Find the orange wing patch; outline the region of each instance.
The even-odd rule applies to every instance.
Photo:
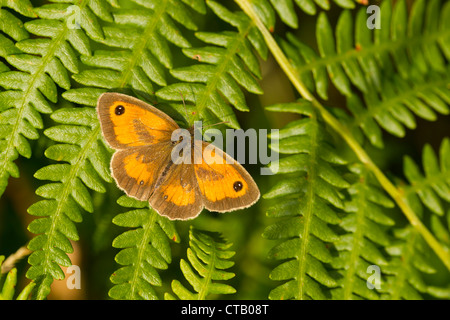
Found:
[[[196,165],[195,171],[201,193],[210,201],[214,202],[222,200],[226,198],[237,198],[245,194],[248,190],[248,186],[245,180],[233,166],[224,162],[221,164],[210,164],[203,162],[202,164]]]
[[[155,185],[160,174],[169,160],[160,155],[166,154],[164,144],[158,144],[145,147],[138,147],[117,151],[113,156],[111,162],[111,167],[114,179],[116,180],[117,185],[129,195],[140,200],[148,200],[152,193]]]
[[[251,177],[240,164],[228,155],[219,149],[207,150],[211,148],[204,141],[202,144],[202,153],[200,156],[198,148],[194,148],[195,156],[202,159],[201,163],[194,164],[195,172],[200,192],[203,196],[203,202],[206,208],[212,211],[224,212],[247,207],[255,202],[259,197],[259,191],[255,183]]]
[[[147,185],[151,182],[155,181],[156,177],[155,176],[158,172],[157,168],[150,163],[144,163],[144,155],[137,153],[132,153],[123,159],[124,166],[123,166],[128,176],[134,178],[138,184],[142,185],[147,184]]]
[[[122,149],[130,147],[146,146],[163,142],[170,142],[172,133],[178,126],[171,118],[161,111],[152,106],[137,99],[119,94],[109,94],[105,93],[99,98],[98,107],[98,112],[103,134],[107,142],[115,149]]]
[[[149,201],[151,206],[162,215],[166,216],[170,219],[189,219],[198,215],[203,207],[201,199],[192,166],[191,165],[180,163],[182,164],[172,164],[170,168],[167,170],[167,174],[160,179],[155,187],[155,191],[152,195]]]
[[[195,191],[194,187],[190,184],[180,185],[182,184],[175,184],[173,185],[161,186],[161,191],[165,200],[174,204],[178,206],[183,207],[189,205],[194,204],[196,199]]]
[[[153,113],[141,108],[137,108],[133,105],[122,101],[119,101],[114,103],[110,106],[109,111],[115,135],[118,142],[128,146],[139,146],[158,143],[159,142],[170,140],[171,133],[174,129],[170,126],[168,124],[166,120]]]

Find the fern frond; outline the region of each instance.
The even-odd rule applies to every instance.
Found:
[[[228,250],[232,245],[221,237],[220,234],[197,230],[191,226],[189,233],[189,243],[190,247],[187,251],[188,262],[181,258],[180,267],[186,279],[194,289],[193,293],[177,280],[172,280],[172,289],[178,298],[184,300],[203,300],[213,294],[232,294],[236,292],[234,288],[227,284],[216,281],[228,280],[234,277],[234,273],[225,271],[235,264],[230,259],[236,252]],[[165,294],[166,299],[175,299],[170,293]]]
[[[267,55],[267,48],[261,36],[249,18],[239,13],[233,13],[217,2],[207,1],[208,7],[221,19],[237,28],[238,32],[225,31],[221,33],[197,32],[195,36],[204,42],[213,45],[199,48],[184,48],[183,53],[188,57],[198,61],[198,64],[172,69],[171,74],[176,78],[185,82],[170,85],[159,90],[156,95],[161,98],[173,101],[180,101],[184,99],[195,104],[197,112],[196,117],[208,122],[218,122],[214,120],[227,121],[230,127],[240,128],[235,115],[229,104],[241,111],[248,111],[243,91],[240,86],[250,92],[262,95],[262,91],[256,79],[261,77],[258,60],[252,49],[265,59]]]
[[[429,262],[429,248],[425,243],[419,233],[411,227],[404,227],[406,228],[394,230],[395,242],[386,248],[386,250],[392,258],[387,266],[381,267],[381,272],[386,275],[386,282],[382,282],[380,291],[382,299],[392,299],[396,300],[401,299],[413,300],[422,299],[421,293],[425,293],[429,292],[428,287],[423,278],[423,274],[431,274],[436,272],[434,268]]]
[[[135,5],[132,9],[118,9],[113,12],[114,24],[104,27],[105,38],[99,41],[111,48],[117,48],[121,50],[97,50],[93,56],[83,55],[80,60],[91,68],[73,76],[75,80],[82,85],[104,88],[122,88],[129,86],[136,92],[151,94],[154,90],[152,82],[162,86],[167,84],[164,68],[171,68],[173,63],[168,41],[180,47],[189,47],[190,43],[182,34],[177,23],[191,30],[198,29],[188,12],[188,6],[176,0],[164,1],[148,1],[132,0]],[[201,5],[191,2],[190,6],[195,10],[202,10]]]
[[[420,216],[423,216],[423,208],[422,204],[432,212],[431,222],[437,236],[447,247],[450,247],[450,225],[448,221],[448,217],[444,217],[447,206],[443,205],[450,202],[450,138],[445,138],[441,144],[438,157],[431,146],[427,143],[424,147],[422,155],[422,164],[424,172],[423,175],[417,164],[409,157],[405,155],[404,162],[404,174],[410,185],[402,186],[404,192],[409,203]]]
[[[17,282],[17,268],[12,268],[4,277],[2,272],[0,275],[0,300],[13,300],[15,293],[15,289]],[[30,282],[16,297],[17,300],[24,300],[28,299],[35,285],[35,282]],[[0,255],[0,270],[2,269],[2,265],[4,261],[5,257]]]
[[[8,91],[2,92],[0,151],[0,195],[5,190],[9,175],[16,177],[20,174],[13,162],[19,155],[29,158],[31,154],[31,147],[28,140],[36,140],[39,136],[38,129],[43,129],[43,124],[40,113],[52,113],[51,103],[56,103],[58,99],[57,86],[67,90],[71,87],[69,73],[78,73],[78,59],[75,50],[84,55],[90,55],[89,39],[83,30],[90,36],[97,38],[103,37],[102,30],[99,26],[97,17],[92,12],[90,7],[95,7],[95,13],[104,19],[108,14],[104,1],[96,0],[85,0],[80,2],[73,1],[79,10],[80,25],[82,29],[72,29],[65,21],[70,3],[45,5],[34,10],[40,18],[25,23],[25,29],[36,37],[32,39],[26,39],[16,43],[14,47],[0,35],[0,41],[7,43],[8,51],[1,50],[6,61],[16,69],[12,71],[0,73],[0,85]]]
[[[285,177],[262,197],[266,199],[277,199],[277,203],[268,209],[267,215],[272,218],[280,218],[277,222],[267,227],[262,235],[266,238],[283,241],[270,250],[269,257],[278,260],[284,261],[269,274],[272,280],[288,281],[270,291],[269,299],[322,299],[327,298],[323,288],[337,287],[337,283],[324,265],[333,261],[328,245],[339,240],[338,236],[329,225],[337,224],[341,221],[337,213],[338,209],[344,209],[344,204],[341,198],[340,189],[349,187],[348,182],[344,180],[333,166],[347,163],[344,159],[339,156],[330,143],[331,139],[327,134],[310,103],[301,101],[297,103],[275,105],[267,108],[268,110],[293,112],[304,115],[303,119],[292,122],[279,131],[280,140],[278,149],[271,145],[271,149],[282,154],[291,154],[271,164],[271,168],[278,168],[278,174],[292,174]]]
[[[450,94],[447,89],[450,78],[450,69],[445,73],[428,72],[428,74],[415,77],[414,81],[401,79],[399,76],[395,76],[391,79],[386,79],[382,85],[382,89],[379,93],[369,90],[364,96],[364,104],[358,96],[354,95],[347,97],[347,107],[353,115],[353,119],[349,124],[350,129],[357,135],[358,134],[355,129],[359,127],[364,134],[373,145],[382,149],[383,145],[382,132],[380,127],[392,134],[398,137],[404,137],[406,132],[405,127],[412,129],[416,129],[416,122],[414,114],[418,117],[434,122],[437,118],[436,112],[445,115],[450,114]]]
[[[398,1],[393,10],[390,0],[382,1],[380,9],[381,29],[370,30],[367,26],[367,14],[365,8],[361,8],[356,15],[356,21],[354,25],[349,11],[344,11],[339,18],[334,36],[329,20],[323,12],[318,17],[316,28],[316,35],[319,53],[300,41],[292,34],[288,34],[288,40],[281,43],[282,47],[296,69],[301,80],[311,92],[316,91],[321,98],[328,99],[328,77],[337,89],[345,96],[352,96],[351,84],[355,86],[364,93],[368,93],[375,87],[380,92],[382,88],[383,77],[396,71],[403,79],[413,79],[418,72],[426,73],[430,69],[440,73],[446,73],[446,67],[445,58],[449,60],[450,50],[447,39],[450,35],[448,24],[450,17],[450,3],[441,6],[439,0],[426,1],[420,0],[414,2],[412,12],[408,20],[405,0]]]
[[[386,230],[388,226],[393,226],[395,222],[385,213],[389,208],[393,208],[394,204],[381,190],[375,183],[366,168],[359,164],[355,164],[349,167],[353,175],[350,179],[355,182],[347,189],[351,198],[345,205],[345,215],[339,225],[346,233],[340,236],[335,245],[340,255],[333,260],[332,265],[341,275],[338,280],[339,288],[332,290],[332,298],[341,300],[365,298],[373,300],[378,298],[376,292],[368,288],[366,283],[368,276],[367,269],[369,265],[376,265],[383,269],[389,262],[384,255],[382,249],[390,245],[390,239]]]
[[[117,200],[121,206],[129,208],[139,208],[118,215],[113,219],[113,223],[119,226],[133,229],[126,231],[115,238],[113,242],[113,247],[121,249],[115,258],[116,262],[124,267],[115,271],[111,277],[111,281],[114,285],[109,292],[109,296],[115,299],[158,299],[158,298],[153,286],[161,286],[162,282],[157,270],[166,269],[171,262],[171,251],[168,239],[179,242],[179,237],[175,229],[174,222],[160,215],[153,210],[148,208],[148,202],[139,201],[123,196]]]
[[[75,241],[79,239],[78,233],[74,223],[82,221],[82,210],[93,212],[93,205],[89,189],[99,192],[105,191],[102,181],[111,182],[108,163],[109,152],[101,140],[96,113],[95,108],[63,108],[54,112],[51,116],[59,125],[46,129],[44,134],[57,143],[49,147],[45,152],[46,157],[62,163],[52,164],[38,170],[35,174],[36,179],[53,181],[38,188],[35,193],[46,199],[38,202],[29,207],[28,211],[31,215],[44,217],[35,220],[30,223],[28,230],[37,235],[29,243],[28,248],[33,251],[28,260],[31,266],[27,273],[27,277],[34,280],[37,284],[36,290],[36,298],[43,299],[48,295],[53,279],[64,279],[64,274],[59,265],[68,267],[72,264],[67,254],[73,251],[70,240]]]

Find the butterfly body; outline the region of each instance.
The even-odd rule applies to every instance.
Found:
[[[118,93],[104,93],[98,100],[97,110],[103,135],[108,144],[116,151],[111,160],[111,172],[118,186],[130,196],[140,200],[149,201],[150,205],[160,214],[172,219],[184,220],[194,218],[205,208],[211,211],[222,212],[232,211],[250,206],[258,200],[260,195],[257,185],[243,167],[223,151],[216,149],[213,155],[224,161],[215,162],[211,160],[211,153],[205,152],[209,144],[201,140],[195,140],[194,128],[190,128],[188,138],[182,136],[173,142],[172,137],[173,132],[180,128],[172,118],[156,108],[136,98]],[[174,162],[172,154],[175,147],[179,151],[179,161]]]

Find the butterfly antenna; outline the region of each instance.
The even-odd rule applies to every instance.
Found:
[[[206,128],[222,124],[229,123],[229,121],[224,121],[220,122],[204,126],[203,128]]]
[[[187,111],[186,104],[185,105],[185,100],[182,93],[181,92],[179,93],[182,99],[183,104],[186,118],[186,121],[188,121],[188,126],[190,123],[190,117]]]

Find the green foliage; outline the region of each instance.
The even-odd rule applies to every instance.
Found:
[[[33,235],[27,246],[31,250],[26,277],[31,280],[17,298],[47,299],[54,281],[65,279],[64,267],[70,267],[76,241],[89,261],[82,268],[82,277],[91,277],[85,283],[101,283],[95,298],[132,299],[198,299],[267,297],[271,299],[410,299],[449,298],[450,260],[450,142],[447,131],[428,134],[426,126],[433,121],[445,128],[450,112],[450,2],[441,0],[381,1],[380,29],[367,28],[368,13],[360,0],[240,0],[230,1],[191,0],[0,0],[0,193],[6,201],[0,202],[0,250],[7,253],[25,241],[14,219],[19,201],[34,219],[27,226]],[[260,203],[242,212],[220,215],[204,213],[192,222],[174,222],[157,214],[147,204],[124,196],[114,185],[109,166],[111,151],[104,143],[95,108],[99,96],[106,91],[129,93],[155,105],[181,123],[201,120],[209,124],[224,122],[230,127],[282,127],[278,134],[271,134],[271,150],[282,156],[267,167],[276,175],[259,177],[251,171],[264,196]],[[0,276],[0,299],[13,299],[21,265]],[[372,289],[367,285],[369,265],[379,266],[381,287]],[[424,146],[414,146],[415,136],[423,136]],[[312,16],[313,25],[308,25],[303,13]],[[285,74],[293,86],[282,85]]]
[[[382,252],[382,248],[391,245],[391,240],[386,231],[386,226],[392,226],[396,223],[384,212],[394,207],[394,203],[382,193],[379,187],[364,167],[357,164],[348,167],[352,173],[347,178],[354,183],[348,188],[349,198],[344,209],[347,214],[343,217],[339,225],[346,233],[342,234],[335,244],[336,248],[339,252],[339,256],[333,259],[332,266],[339,272],[338,288],[331,291],[333,299],[354,299],[360,297],[367,299],[378,299],[378,295],[366,285],[368,275],[367,270],[370,265],[376,265],[383,269],[389,264]]]
[[[93,212],[94,208],[88,188],[98,192],[106,192],[102,181],[111,181],[109,174],[108,162],[109,154],[101,139],[96,113],[93,108],[62,108],[52,113],[52,119],[61,124],[44,130],[45,135],[57,143],[50,146],[45,152],[47,158],[63,163],[52,164],[38,170],[35,174],[36,179],[53,181],[41,186],[36,190],[37,194],[46,199],[35,203],[27,209],[29,214],[43,217],[32,221],[28,227],[29,231],[37,235],[29,243],[28,248],[34,251],[29,258],[29,262],[32,267],[27,271],[27,277],[34,280],[38,283],[37,292],[37,298],[43,299],[48,295],[53,279],[64,279],[64,274],[59,265],[67,267],[72,264],[67,254],[74,252],[70,240],[75,241],[80,240],[75,224],[82,221],[82,210]]]
[[[383,288],[381,298],[384,299],[411,299],[415,300],[423,298],[418,292],[425,293],[429,292],[434,295],[439,296],[429,290],[432,289],[424,282],[422,274],[432,274],[437,271],[429,264],[430,255],[426,245],[423,240],[416,231],[409,227],[402,229],[394,230],[394,242],[386,248],[387,251],[392,258],[389,264],[383,269],[387,276],[387,285]]]
[[[2,287],[0,293],[0,300],[13,300],[15,292],[15,288],[17,284],[17,269],[13,268],[7,272],[5,276],[2,269],[2,266],[6,256],[0,256],[0,286]],[[30,295],[36,283],[31,282],[17,295],[16,300],[26,300]]]
[[[186,279],[194,289],[196,293],[190,291],[177,280],[172,280],[172,290],[181,300],[203,300],[213,294],[232,294],[237,291],[231,286],[217,281],[226,280],[233,278],[235,274],[224,270],[231,268],[235,262],[228,260],[234,256],[235,252],[228,250],[232,245],[222,238],[220,234],[197,230],[191,227],[189,234],[189,243],[190,247],[187,251],[187,256],[190,264],[183,259],[180,262],[180,267]],[[166,299],[175,299],[170,293],[166,293]]]
[[[335,210],[344,208],[340,194],[340,190],[349,186],[347,182],[340,176],[334,167],[346,163],[328,143],[329,137],[311,105],[303,100],[297,103],[276,105],[267,108],[272,111],[278,111],[282,110],[302,114],[304,118],[290,123],[279,131],[279,144],[278,149],[271,145],[272,150],[289,155],[271,164],[271,168],[277,168],[278,174],[289,174],[264,195],[264,199],[276,199],[277,203],[268,209],[267,215],[272,218],[279,218],[276,222],[265,229],[263,236],[269,239],[282,239],[282,241],[270,250],[269,257],[278,260],[284,261],[269,274],[272,280],[289,280],[271,291],[269,299],[304,299],[308,297],[314,299],[325,299],[326,297],[321,287],[336,287],[336,282],[323,265],[332,261],[332,256],[328,249],[328,244],[338,240],[338,236],[329,225],[339,223],[340,219]]]
[[[111,281],[114,285],[109,292],[109,296],[115,299],[159,299],[152,286],[161,286],[161,279],[156,269],[166,269],[171,262],[171,251],[168,239],[178,242],[180,241],[173,222],[164,217],[158,215],[155,211],[148,207],[148,202],[139,201],[123,196],[117,201],[121,206],[129,208],[140,208],[114,216],[113,223],[119,226],[134,229],[126,231],[115,238],[112,244],[114,248],[118,248],[122,250],[116,255],[115,259],[117,263],[124,266],[115,271],[111,277]]]
[[[249,111],[241,87],[252,93],[259,94],[263,93],[256,79],[261,77],[257,56],[252,50],[253,49],[263,58],[267,58],[267,48],[262,38],[248,17],[239,13],[232,13],[220,4],[212,1],[206,3],[219,18],[237,28],[238,32],[225,31],[220,33],[202,32],[196,32],[196,37],[205,43],[213,45],[199,48],[183,48],[183,54],[199,62],[193,65],[172,69],[171,74],[176,78],[185,82],[172,84],[161,89],[155,95],[167,100],[181,101],[183,99],[196,104],[196,116],[208,123],[214,123],[215,119],[222,121],[227,121],[230,127],[238,129],[239,125],[235,115],[228,103],[241,111]]]
[[[405,188],[409,200],[415,208],[416,212],[422,213],[423,209],[420,204],[422,203],[432,212],[442,217],[445,213],[443,202],[450,203],[450,138],[445,138],[442,143],[439,152],[439,159],[430,145],[426,144],[423,150],[422,156],[422,160],[425,177],[421,172],[419,168],[409,156],[405,156],[403,165],[404,169],[404,174],[410,185]],[[432,216],[432,219],[438,219],[440,218]],[[449,243],[449,236],[447,236],[447,243]]]

